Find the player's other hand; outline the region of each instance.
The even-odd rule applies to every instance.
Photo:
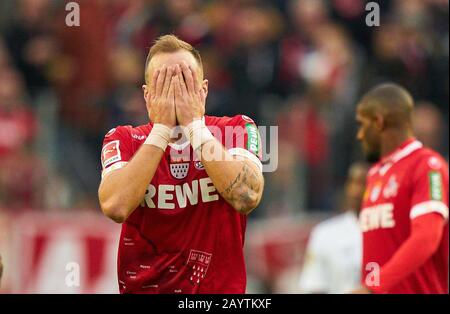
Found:
[[[175,72],[175,67],[163,65],[161,68],[154,71],[151,81],[150,92],[146,98],[146,105],[150,120],[156,124],[163,124],[169,127],[173,127],[176,126],[176,120],[174,96],[174,86],[172,79]]]
[[[189,125],[192,121],[203,118],[205,111],[206,92],[200,85],[196,72],[184,62],[175,66],[174,85],[175,103],[177,120],[180,125],[185,126]]]

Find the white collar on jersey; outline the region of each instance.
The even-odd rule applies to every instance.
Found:
[[[369,176],[374,174],[378,172],[383,177],[391,167],[397,162],[413,153],[415,151],[423,147],[423,145],[420,141],[416,140],[410,140],[411,142],[402,147],[399,148],[394,152],[390,155],[382,159],[382,161],[376,167],[369,171]]]
[[[390,159],[393,163],[395,163],[406,157],[415,151],[423,147],[423,145],[420,141],[416,140],[414,140],[406,146],[398,151],[394,153]]]

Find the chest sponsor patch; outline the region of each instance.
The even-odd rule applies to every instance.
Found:
[[[121,155],[119,147],[120,146],[120,142],[121,141],[117,140],[109,143],[104,146],[102,150],[101,156],[101,160],[103,168],[104,169],[110,165],[116,162],[121,160]]]
[[[379,229],[387,229],[395,227],[394,210],[394,205],[391,203],[385,203],[369,207],[363,208],[360,213],[359,220],[360,226],[362,231],[366,232]]]
[[[443,193],[442,188],[443,190],[442,178],[441,173],[437,171],[430,171],[428,174],[429,178],[430,194],[430,199],[438,201],[442,201],[443,197]]]

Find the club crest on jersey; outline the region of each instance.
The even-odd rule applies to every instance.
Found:
[[[177,179],[182,179],[186,178],[189,170],[189,162],[171,162],[170,165],[170,171],[173,177]]]
[[[381,193],[381,183],[377,183],[373,188],[370,194],[370,200],[372,203],[377,201]]]
[[[392,175],[389,180],[387,184],[383,190],[383,195],[385,199],[391,198],[396,196],[398,191],[399,185],[396,179],[396,175]]]
[[[199,284],[205,277],[209,266],[211,261],[212,254],[210,253],[200,251],[196,250],[191,250],[187,262],[187,266],[191,268],[191,274],[189,280],[194,284]]]

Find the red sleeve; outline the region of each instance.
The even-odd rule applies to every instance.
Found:
[[[444,160],[438,155],[429,155],[422,159],[417,166],[412,176],[412,193],[410,217],[412,219],[433,212],[441,214],[446,220],[448,217],[448,166]]]
[[[101,154],[102,172],[103,177],[107,172],[118,169],[124,166],[130,160],[132,156],[132,152],[130,130],[130,126],[119,126],[119,127],[112,129],[105,135],[102,148]]]
[[[386,293],[393,287],[424,264],[434,253],[437,249],[441,240],[446,222],[442,216],[436,213],[430,213],[432,214],[422,215],[412,221],[411,229],[411,233],[409,237],[401,246],[393,256],[380,270],[379,282],[379,286],[368,286],[368,289],[375,293]]]
[[[262,158],[261,140],[259,131],[254,121],[250,118],[244,115],[239,115],[230,119],[224,129],[225,133],[225,147],[232,156],[240,156],[249,159],[255,163],[261,171],[263,171]]]
[[[253,120],[247,116],[243,115],[238,115],[233,117],[225,127],[225,147],[228,149],[244,149],[256,156],[260,161],[262,157],[262,151],[260,134],[258,128]]]

